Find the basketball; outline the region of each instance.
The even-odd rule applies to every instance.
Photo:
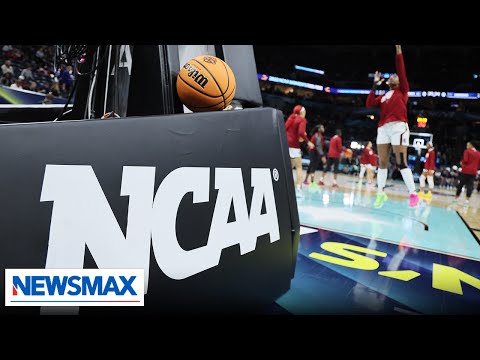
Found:
[[[176,85],[178,95],[182,103],[189,109],[194,112],[201,112],[221,110],[225,109],[233,99],[236,91],[236,81],[233,73],[230,67],[225,62],[218,58],[210,55],[202,55],[191,59],[184,64],[178,75]]]
[[[346,158],[351,158],[353,154],[353,151],[349,148],[348,147],[345,151],[344,156]]]

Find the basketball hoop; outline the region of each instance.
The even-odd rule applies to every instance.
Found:
[[[421,151],[422,149],[420,144],[416,144],[415,143],[414,148],[416,151],[418,156],[422,155],[421,154]]]
[[[415,138],[413,139],[413,143],[412,145],[416,151],[418,156],[420,156],[421,152],[421,149],[426,147],[424,146],[425,142],[424,139],[420,138]]]

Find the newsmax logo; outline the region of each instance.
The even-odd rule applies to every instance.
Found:
[[[5,269],[5,306],[144,306],[144,269]]]

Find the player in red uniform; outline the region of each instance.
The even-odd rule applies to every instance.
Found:
[[[462,169],[460,175],[460,180],[457,187],[455,198],[455,202],[457,201],[461,193],[463,187],[465,184],[467,189],[465,205],[468,206],[470,197],[471,197],[473,190],[473,186],[474,182],[477,172],[480,167],[480,152],[476,150],[475,146],[472,141],[467,143],[463,156],[461,163]]]
[[[289,148],[289,152],[291,160],[292,168],[296,168],[296,176],[295,180],[297,196],[301,196],[301,186],[303,174],[302,165],[302,156],[300,146],[300,140],[307,142],[309,149],[313,149],[314,145],[308,138],[306,132],[306,125],[307,121],[305,117],[306,113],[306,109],[300,105],[296,105],[293,110],[293,113],[290,115],[285,124],[286,132]]]
[[[420,184],[420,188],[419,197],[423,198],[427,200],[431,200],[432,196],[432,191],[434,187],[434,180],[435,166],[436,154],[432,142],[427,142],[427,152],[425,156],[426,160],[424,166],[422,174],[419,179]],[[427,179],[429,188],[427,193],[424,192],[425,188],[425,179]]]
[[[372,148],[371,150],[372,154],[369,156],[369,160],[370,162],[368,167],[367,165],[367,180],[369,185],[372,184],[373,184],[373,177],[374,179],[376,169],[378,165],[378,156]]]
[[[409,141],[409,131],[407,115],[407,106],[409,86],[407,79],[401,46],[396,44],[396,70],[398,75],[392,75],[386,82],[390,89],[388,92],[381,96],[375,97],[375,90],[385,80],[380,78],[379,73],[375,71],[374,84],[366,100],[366,107],[380,107],[380,118],[378,126],[377,141],[377,145],[379,156],[379,167],[377,175],[378,192],[374,207],[377,208],[381,207],[388,198],[384,191],[387,179],[389,158],[392,148],[395,155],[397,165],[400,169],[401,174],[410,194],[410,206],[415,207],[418,203],[418,196],[416,192],[412,171],[407,165],[407,148]]]
[[[324,179],[327,171],[331,171],[333,166],[333,182],[332,187],[338,187],[336,179],[337,179],[339,164],[340,156],[344,149],[342,145],[342,137],[341,139],[342,131],[339,129],[336,130],[336,135],[331,138],[329,145],[327,165],[324,169],[323,173],[319,182],[318,181],[318,185],[324,185]]]
[[[310,184],[308,180],[309,176],[310,176],[312,184],[314,184],[315,172],[321,161],[324,166],[326,162],[324,151],[325,144],[323,135],[325,131],[324,125],[320,124],[315,127],[315,130],[310,140],[315,146],[313,149],[309,150],[310,158],[310,165],[309,165],[304,183],[306,185]]]
[[[373,146],[372,142],[370,141],[369,141],[363,151],[360,160],[359,184],[361,184],[365,173],[367,169],[371,167],[370,162],[370,158],[373,154],[372,146]],[[368,178],[368,173],[367,175],[367,180]]]

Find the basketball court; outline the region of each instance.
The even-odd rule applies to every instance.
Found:
[[[297,198],[300,221],[302,227],[296,271],[291,290],[276,302],[290,313],[301,314],[479,314],[480,288],[480,249],[478,225],[479,194],[474,193],[467,208],[461,200],[458,205],[452,205],[454,190],[435,190],[430,204],[421,200],[416,208],[409,208],[405,186],[401,180],[387,182],[388,200],[380,210],[373,207],[376,192],[376,188],[358,182],[358,177],[339,175],[339,187],[323,186],[303,186],[302,196]],[[341,250],[346,247],[363,259],[374,259],[378,266],[373,270],[365,263],[359,263],[358,268],[353,268],[354,261],[347,262]]]

